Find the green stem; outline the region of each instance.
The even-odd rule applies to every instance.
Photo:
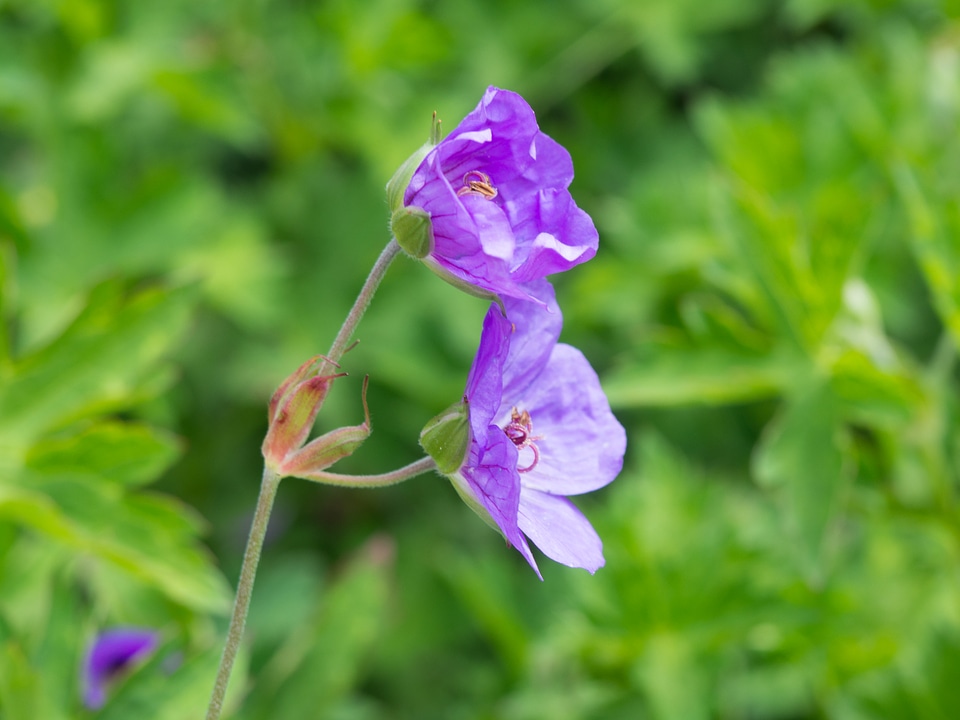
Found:
[[[362,488],[372,488],[389,486],[436,469],[436,464],[432,457],[425,457],[399,469],[386,473],[367,475],[351,475],[318,471],[296,476],[306,479],[339,486]]]
[[[227,639],[205,720],[216,720],[220,717],[229,679],[242,638],[257,568],[268,523],[280,478],[274,471],[265,468],[254,519],[245,552]],[[391,262],[401,250],[398,244],[393,238],[384,249],[371,270],[355,302],[336,337],[326,358],[329,362],[336,365],[345,351],[352,335],[370,303]],[[359,476],[355,485],[370,487],[395,483],[431,469],[433,460],[427,458],[400,470],[378,476]],[[321,368],[318,374],[329,372]],[[350,476],[333,476],[345,479]]]
[[[269,469],[265,469],[252,525],[245,552],[232,615],[225,645],[207,713],[206,720],[216,720],[220,717],[230,675],[242,639],[256,572],[272,508],[280,480],[278,476]]]
[[[395,239],[391,239],[378,258],[370,272],[355,302],[336,337],[327,356],[328,360],[335,364],[339,362],[360,320],[364,314],[386,272],[392,261],[400,251],[400,247]]]

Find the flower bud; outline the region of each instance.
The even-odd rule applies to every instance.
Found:
[[[292,476],[310,480],[317,479],[311,474],[320,472],[347,456],[353,454],[372,432],[366,396],[369,378],[364,379],[362,397],[365,418],[363,423],[355,426],[339,428],[313,440],[303,447],[289,455],[276,470],[282,476]]]
[[[271,398],[268,409],[268,419],[272,423],[276,417],[280,404],[289,397],[288,396],[297,385],[313,376],[317,375],[320,363],[325,360],[322,356],[318,355],[311,358],[300,366],[297,370],[284,380],[275,392]]]
[[[448,475],[457,472],[464,462],[470,439],[469,419],[466,402],[461,401],[452,405],[429,421],[423,429],[420,436],[420,443],[423,448],[435,461],[439,472]]]
[[[267,465],[276,471],[283,463],[288,454],[301,447],[309,435],[317,415],[334,380],[344,374],[316,375],[317,371],[326,368],[328,361],[321,356],[316,356],[306,362],[285,380],[271,398],[268,412],[269,426],[261,449]]]

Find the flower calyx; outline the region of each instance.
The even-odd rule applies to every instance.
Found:
[[[429,214],[420,207],[412,206],[406,207],[402,205],[393,211],[391,218],[391,231],[401,248],[408,254],[417,259],[421,259],[430,254],[434,245],[434,237],[432,223]]]
[[[470,431],[468,407],[466,399],[455,403],[433,418],[425,425],[420,435],[420,445],[434,460],[440,473],[447,475],[454,473],[463,465],[470,441]]]
[[[367,375],[363,381],[362,400],[364,412],[364,422],[358,425],[339,428],[329,432],[313,440],[304,446],[289,454],[276,469],[280,476],[291,476],[309,480],[323,481],[322,471],[345,457],[352,455],[369,436],[372,431],[368,406],[366,397],[369,379]]]
[[[432,118],[430,136],[429,140],[420,147],[403,162],[388,182],[386,186],[386,192],[389,210],[392,214],[403,207],[404,195],[415,171],[428,154],[440,141],[441,136],[440,129],[440,122],[435,112]]]
[[[326,357],[318,355],[305,362],[281,384],[271,399],[268,410],[269,425],[262,447],[265,464],[280,477],[295,475],[302,476],[312,470],[322,470],[342,458],[353,453],[371,432],[366,397],[367,379],[363,386],[364,423],[353,427],[341,428],[305,444],[333,381],[347,373],[330,373],[338,366]]]

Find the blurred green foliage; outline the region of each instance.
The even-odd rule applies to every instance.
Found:
[[[433,109],[452,128],[490,83],[518,91],[534,106],[543,129],[570,149],[578,174],[572,190],[602,232],[599,257],[557,281],[567,341],[581,347],[597,368],[631,441],[625,470],[615,484],[580,503],[604,537],[608,565],[594,576],[551,565],[542,584],[435,476],[368,493],[286,481],[281,488],[253,602],[246,653],[233,677],[232,718],[505,718],[732,718],[945,719],[960,716],[960,535],[956,499],[960,459],[957,356],[960,334],[960,10],[951,2],[875,0],[659,0],[275,2],[0,0],[0,702],[2,720],[201,716],[211,689],[233,583],[257,491],[267,398],[283,377],[330,341],[387,236],[383,182],[425,138]],[[378,294],[318,425],[329,428],[360,421],[360,378],[370,373],[374,436],[340,471],[383,472],[416,459],[419,427],[461,393],[485,306],[400,260]],[[81,710],[77,668],[96,631],[124,623],[160,628],[164,648],[122,683],[99,714]]]

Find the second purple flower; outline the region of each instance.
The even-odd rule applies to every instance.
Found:
[[[527,541],[532,540],[546,555],[558,562],[594,572],[604,564],[601,541],[589,522],[566,497],[599,489],[612,481],[621,471],[626,442],[625,431],[612,413],[597,376],[584,356],[572,346],[557,343],[563,320],[549,284],[543,280],[532,288],[547,306],[505,298],[506,318],[495,303],[487,313],[477,354],[468,378],[462,402],[443,415],[456,435],[456,407],[466,419],[462,431],[468,433],[464,447],[451,442],[449,450],[463,458],[457,470],[446,472],[463,499],[514,546],[539,574]]]

